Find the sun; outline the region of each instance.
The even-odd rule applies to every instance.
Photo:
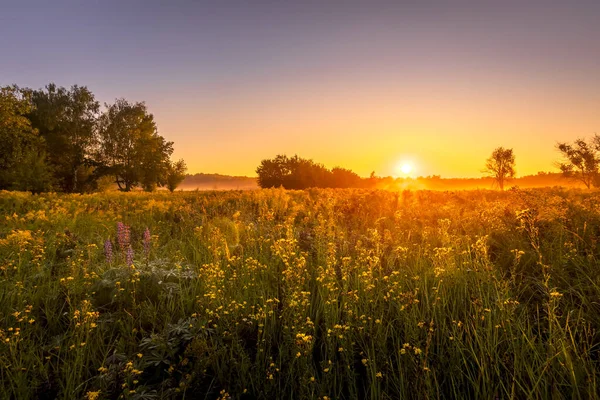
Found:
[[[400,170],[403,174],[408,175],[413,171],[413,166],[409,163],[404,163],[400,165]]]

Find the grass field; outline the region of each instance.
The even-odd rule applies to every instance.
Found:
[[[0,192],[0,394],[4,398],[179,399],[268,399],[439,398],[506,399],[545,398],[589,399],[597,397],[600,389],[600,192],[549,189],[505,192],[479,191],[450,193],[337,190],[157,193],[151,194],[38,195]]]

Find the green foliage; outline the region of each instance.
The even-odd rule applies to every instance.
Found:
[[[69,192],[83,192],[95,186],[93,180],[97,178],[93,173],[93,153],[98,143],[96,132],[96,121],[99,111],[99,105],[94,96],[86,87],[72,86],[69,90],[51,83],[43,89],[31,91],[33,107],[28,117],[44,139],[49,162],[52,167],[54,177],[62,191]]]
[[[121,191],[129,191],[136,186],[141,184],[146,191],[152,191],[158,186],[164,186],[169,164],[169,158],[173,151],[173,143],[165,141],[163,137],[158,134],[153,115],[148,112],[144,103],[130,103],[124,99],[118,99],[113,105],[106,105],[107,109],[100,117],[98,126],[100,141],[100,146],[98,154],[98,162],[104,167],[104,174],[109,174],[115,176],[115,182]]]
[[[170,160],[174,145],[158,134],[152,114],[149,114],[144,103],[130,103],[123,99],[118,100],[101,114],[99,104],[89,89],[75,85],[68,89],[51,84],[40,90],[20,89],[16,86],[0,87],[0,189],[21,190],[40,192],[55,189],[69,193],[76,192],[81,193],[102,190],[106,187],[106,176],[112,176],[121,191],[129,191],[138,186],[147,191],[153,191],[159,186],[168,186],[173,191],[182,180],[181,175],[185,173],[185,163],[181,160],[173,164]]]
[[[39,191],[50,189],[51,185],[51,177],[48,170],[43,149],[43,141],[38,135],[38,131],[33,127],[26,115],[32,110],[31,95],[29,91],[19,89],[17,86],[7,86],[0,88],[0,189],[27,190]]]
[[[170,192],[172,192],[182,183],[186,176],[187,167],[183,159],[181,159],[176,162],[169,162],[166,174],[165,185]]]
[[[600,370],[600,283],[598,272],[600,230],[599,193],[574,189],[447,192],[310,189],[304,192],[275,189],[238,192],[119,193],[83,195],[0,193],[0,302],[0,391],[5,398],[114,398],[147,399],[216,398],[376,399],[425,398],[589,399],[598,398]],[[127,254],[116,244],[126,240],[133,251],[133,266],[126,264]],[[116,222],[131,226],[118,240]],[[104,247],[112,248],[110,260],[103,253]]]

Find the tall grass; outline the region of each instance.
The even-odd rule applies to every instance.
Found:
[[[451,193],[336,190],[221,192],[162,194],[34,195],[0,192],[0,397],[7,398],[169,399],[174,398],[298,399],[411,398],[541,398],[591,399],[599,396],[600,271],[598,265],[600,230],[600,193],[549,189],[505,192],[478,191]],[[125,248],[117,237],[117,221],[131,227]],[[147,227],[152,235],[150,253],[144,252],[143,237]],[[107,239],[113,248],[112,261],[103,254]],[[134,253],[133,265],[125,265],[129,245]]]

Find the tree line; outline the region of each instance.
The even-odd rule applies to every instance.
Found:
[[[144,102],[130,102],[122,98],[101,108],[93,93],[87,87],[75,85],[68,89],[51,83],[39,90],[20,88],[16,85],[0,87],[0,189],[38,192],[49,191],[60,191],[70,193],[81,193],[95,191],[114,184],[120,191],[128,191],[140,187],[148,192],[160,187],[165,187],[173,192],[185,177],[186,167],[184,160],[172,161],[173,143],[160,136],[153,116],[148,110]]]
[[[258,184],[262,188],[282,187],[286,189],[304,189],[312,187],[325,188],[374,188],[387,178],[376,177],[373,171],[369,178],[363,178],[354,172],[348,169],[337,167],[330,170],[323,165],[308,159],[304,159],[297,156],[289,157],[285,155],[279,155],[274,158],[262,160],[256,171],[258,178]],[[578,139],[572,143],[562,142],[557,143],[556,147],[563,159],[555,164],[561,171],[563,177],[583,183],[588,189],[592,187],[600,187],[600,135],[595,134],[590,140]],[[516,164],[514,150],[498,146],[486,161],[483,172],[493,179],[499,189],[504,190],[507,181],[516,176]]]
[[[285,155],[277,155],[275,158],[262,160],[260,166],[256,169],[258,184],[262,188],[282,187],[286,189],[303,189],[311,187],[322,188],[361,188],[374,187],[374,174],[368,179],[362,178],[354,172],[348,169],[337,167],[330,170],[323,165],[315,162],[309,159],[304,159],[297,156],[289,157]]]

